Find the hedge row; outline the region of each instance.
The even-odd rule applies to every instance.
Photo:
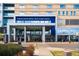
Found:
[[[0,56],[13,56],[17,54],[18,52],[22,50],[22,46],[17,44],[0,44]]]

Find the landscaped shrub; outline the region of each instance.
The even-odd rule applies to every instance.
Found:
[[[26,50],[27,55],[33,56],[34,52],[35,49],[33,45],[29,45]]]
[[[3,36],[1,32],[0,35],[0,41],[3,41]]]
[[[13,56],[17,54],[18,52],[22,50],[22,46],[21,45],[13,44],[0,44],[0,56]]]
[[[21,51],[16,55],[19,56],[33,56],[34,52],[35,49],[33,45],[28,45],[30,46],[26,47],[25,51],[27,52],[23,53],[23,51]]]
[[[64,51],[49,51],[51,52],[53,56],[64,56]]]
[[[71,51],[71,55],[74,56],[79,56],[79,51]]]

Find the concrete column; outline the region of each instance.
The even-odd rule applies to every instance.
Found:
[[[55,42],[59,41],[58,40],[57,29],[58,28],[57,25],[58,23],[57,18],[57,16],[55,20],[56,20],[54,27],[55,25],[55,33],[56,31],[55,38]]]
[[[26,27],[24,27],[24,42],[26,42]]]
[[[45,26],[43,26],[42,29],[42,42],[45,42]]]
[[[10,41],[10,26],[8,24],[7,28],[8,40],[9,43]]]
[[[16,38],[16,30],[17,29],[13,28],[14,40],[15,42]]]
[[[4,44],[6,41],[6,31],[4,27]]]
[[[59,41],[57,40],[58,38],[57,37],[57,33],[55,36],[55,42]]]
[[[28,43],[30,40],[30,35],[28,35]]]
[[[70,40],[70,34],[69,36],[69,42]]]

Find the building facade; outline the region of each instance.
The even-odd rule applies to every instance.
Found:
[[[0,28],[1,28],[5,31],[3,31],[5,35],[3,36],[5,36],[3,41],[14,42],[19,42],[17,41],[26,42],[64,42],[73,41],[78,42],[79,40],[79,4],[49,4],[51,3],[45,4],[40,3],[38,4],[33,4],[27,3],[29,4],[21,3],[4,3],[0,4]]]

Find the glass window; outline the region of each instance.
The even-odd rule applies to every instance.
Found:
[[[68,16],[68,11],[66,11],[66,16]]]
[[[13,19],[8,19],[8,23],[13,23]]]
[[[69,25],[70,24],[69,20],[66,20],[66,25]]]
[[[73,14],[73,11],[70,11],[70,16],[74,15]]]
[[[79,20],[70,20],[70,25],[79,25]]]
[[[19,4],[20,9],[21,8],[25,8],[25,4]]]
[[[65,15],[65,11],[62,11],[62,15],[64,16]]]
[[[8,20],[6,18],[5,20],[4,18],[3,23],[4,26],[7,25]]]
[[[66,20],[66,25],[79,25],[79,20],[75,19],[76,20]]]
[[[60,11],[58,11],[58,16],[60,16]]]
[[[60,8],[65,8],[65,4],[60,4]]]
[[[20,6],[25,6],[27,4],[22,3],[20,4],[18,5]]]
[[[38,15],[40,13],[38,12],[34,11],[36,12],[31,12],[35,15]]]
[[[79,4],[74,4],[74,8],[77,9],[79,9]]]
[[[13,16],[15,14],[13,13],[5,13],[2,15],[7,16]]]
[[[47,11],[47,15],[48,13],[49,15],[53,13],[52,11]]]
[[[1,24],[1,20],[0,22]]]
[[[76,11],[74,11],[74,16],[76,16]]]
[[[64,25],[64,20],[60,19],[57,19],[57,25],[60,26]]]
[[[35,4],[31,6],[33,7],[31,8],[39,8],[39,5]]]
[[[8,3],[3,3],[3,8],[8,7],[14,7],[15,5],[16,4]]]
[[[48,8],[52,8],[52,4],[48,4],[47,7]]]
[[[0,5],[1,7],[1,3]]]
[[[14,10],[5,10],[2,12],[7,13],[14,13]]]
[[[21,15],[25,15],[26,14],[25,11],[19,11],[20,16]]]

